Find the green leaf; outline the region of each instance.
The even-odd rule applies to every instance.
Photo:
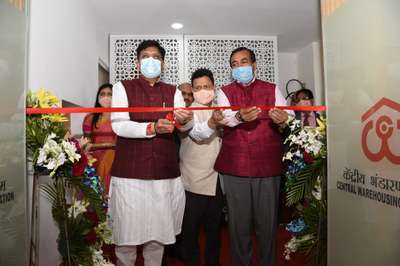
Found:
[[[313,189],[317,181],[318,176],[320,176],[322,170],[321,168],[323,167],[322,160],[315,160],[312,164],[308,165],[300,171],[295,175],[288,179],[286,183],[286,205],[291,206],[303,200],[307,197],[310,197]]]

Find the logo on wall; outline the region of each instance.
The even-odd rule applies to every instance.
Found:
[[[397,141],[397,147],[390,146],[389,142],[396,132],[400,133],[400,104],[391,100],[386,98],[382,98],[362,116],[362,122],[364,126],[361,139],[362,149],[366,157],[371,161],[376,162],[381,161],[384,157],[394,164],[400,164],[400,155],[395,154],[394,151],[399,151],[399,145]],[[371,151],[370,146],[367,140],[369,135],[375,141],[379,144],[380,147],[377,152]],[[379,115],[383,107],[387,107],[396,112],[395,117],[384,114]],[[376,119],[370,119],[373,114],[377,114]]]

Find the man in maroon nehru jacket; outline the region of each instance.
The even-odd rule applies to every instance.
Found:
[[[215,170],[223,174],[223,180],[228,206],[231,247],[232,265],[247,266],[251,264],[252,248],[251,234],[253,225],[256,233],[259,261],[259,265],[275,266],[275,241],[277,226],[277,214],[280,179],[282,172],[282,141],[279,129],[285,127],[288,116],[288,112],[278,109],[273,109],[269,111],[262,111],[255,106],[268,105],[286,105],[286,101],[278,89],[274,84],[259,80],[255,77],[256,59],[254,52],[246,47],[236,48],[231,54],[230,61],[234,82],[221,88],[217,94],[217,101],[219,106],[239,106],[244,107],[238,111],[227,110],[222,112],[216,110],[207,123],[195,123],[190,133],[193,138],[198,140],[209,138],[217,127],[225,125],[221,150],[215,164]],[[224,119],[219,123],[222,114]]]
[[[117,265],[123,266],[127,265],[132,266],[136,262],[136,245],[144,245],[143,254],[146,265],[161,265],[164,245],[174,243],[176,235],[180,233],[183,216],[185,201],[184,189],[181,181],[176,147],[173,136],[174,123],[165,118],[168,113],[122,113],[112,113],[111,117],[113,130],[117,135],[116,153],[112,169],[112,174],[109,209],[113,240],[116,246]],[[165,51],[157,41],[148,40],[142,42],[137,48],[138,69],[141,75],[138,79],[121,81],[113,85],[113,92],[112,107],[141,107],[145,106],[164,107],[185,107],[185,103],[180,91],[173,86],[159,81],[163,66]],[[174,112],[175,120],[181,124],[183,130],[191,127],[193,112],[182,110]]]

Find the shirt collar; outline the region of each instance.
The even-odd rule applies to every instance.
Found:
[[[253,78],[249,83],[245,84],[238,82],[240,81],[235,80],[236,84],[238,84],[240,87],[245,88],[250,86],[256,81],[256,77],[254,76]]]
[[[139,80],[143,83],[147,85],[147,86],[154,87],[156,86],[161,82],[160,77],[157,79],[154,85],[155,86],[151,86],[149,82],[146,80],[142,74],[139,75]]]

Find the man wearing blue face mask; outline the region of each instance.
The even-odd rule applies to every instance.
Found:
[[[286,124],[288,113],[279,109],[273,109],[268,112],[259,110],[256,106],[288,105],[278,88],[274,84],[257,79],[255,75],[256,65],[256,58],[254,52],[247,48],[241,47],[236,49],[231,53],[230,60],[234,82],[222,87],[217,94],[217,102],[219,106],[242,106],[243,108],[238,111],[227,110],[222,112],[224,119],[220,121],[221,112],[216,111],[207,123],[196,123],[190,133],[191,137],[197,140],[209,138],[217,127],[224,126],[224,131],[221,149],[214,166],[215,170],[223,174],[223,180],[228,206],[231,247],[232,265],[245,266],[251,265],[252,249],[251,233],[254,227],[256,233],[259,261],[259,265],[275,265],[275,247],[277,224],[277,214],[280,177],[282,173],[282,142],[280,131]]]
[[[181,181],[178,161],[176,144],[172,133],[175,127],[173,122],[165,118],[168,113],[118,113],[111,113],[112,128],[117,135],[116,152],[111,173],[112,177],[110,191],[109,211],[112,228],[112,237],[116,247],[117,266],[135,265],[137,245],[144,245],[143,250],[145,265],[161,265],[164,245],[174,243],[176,234],[180,234],[185,202],[184,188]],[[113,92],[112,107],[185,107],[185,103],[181,93],[176,87],[159,81],[163,66],[165,51],[157,41],[148,40],[142,42],[137,49],[138,68],[141,76],[137,79],[120,81],[113,86]],[[191,128],[192,112],[184,110],[179,110],[174,113],[176,121],[183,125],[182,130]]]

